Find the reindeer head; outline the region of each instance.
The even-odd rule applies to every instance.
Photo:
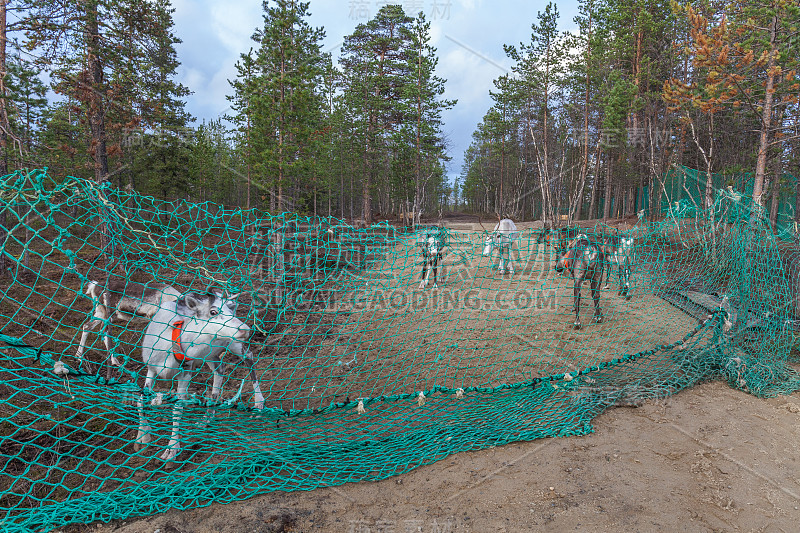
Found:
[[[433,235],[428,235],[425,244],[428,255],[433,256],[437,255],[441,252],[442,248],[442,244],[438,237]]]
[[[536,243],[537,245],[543,243],[549,243],[552,238],[552,232],[549,227],[545,226],[540,231],[538,235]]]
[[[207,344],[213,339],[225,338],[244,342],[250,336],[251,328],[235,316],[238,306],[237,295],[226,296],[223,292],[215,291],[207,293],[201,293],[189,292],[181,296],[177,301],[176,307],[177,313],[189,318],[184,331],[197,337],[200,344],[204,342],[199,340],[202,337]]]
[[[510,242],[509,237],[508,237],[497,231],[496,231],[486,236],[485,245],[483,252],[483,256],[487,256],[491,254],[492,250],[496,247],[500,248],[506,245]]]

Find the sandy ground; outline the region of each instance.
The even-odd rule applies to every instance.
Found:
[[[626,531],[759,532],[797,532],[800,518],[800,394],[761,400],[715,381],[701,385],[663,401],[650,402],[639,408],[615,408],[595,419],[595,433],[588,436],[540,440],[454,455],[434,464],[379,482],[357,483],[300,493],[276,493],[259,496],[245,501],[104,524],[74,525],[63,529],[67,532],[173,533],[306,531],[371,533],[406,532]]]

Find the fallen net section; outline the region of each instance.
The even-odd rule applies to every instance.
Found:
[[[751,199],[720,189],[708,211],[670,209],[662,222],[641,222],[617,235],[604,225],[570,230],[598,246],[614,246],[622,236],[634,243],[626,253],[608,251],[598,259],[605,272],[611,271],[610,287],[600,284],[601,323],[595,323],[589,282],[582,287],[582,329],[574,329],[573,279],[555,271],[559,242],[539,226],[521,224],[509,247],[487,247],[492,232],[436,226],[406,233],[386,224],[358,229],[338,220],[232,209],[211,203],[166,202],[72,178],[56,182],[43,171],[6,175],[0,184],[2,282],[0,286],[0,413],[0,523],[5,531],[48,530],[70,523],[112,519],[238,500],[263,492],[300,490],[392,476],[462,451],[545,437],[591,433],[591,420],[609,407],[665,397],[703,380],[720,379],[760,397],[796,391],[800,381],[788,363],[794,343],[795,298],[778,246],[760,208],[753,211]],[[254,332],[246,342],[265,405],[245,383],[250,367],[229,345],[222,353],[221,396],[212,398],[213,376],[207,365],[194,369],[186,398],[179,397],[176,377],[158,380],[152,390],[144,387],[147,370],[142,358],[148,318],[119,319],[116,309],[147,315],[143,306],[126,307],[121,297],[138,291],[140,301],[160,301],[162,307],[188,305],[187,294],[238,294],[235,315]],[[182,449],[168,465],[159,457],[167,450],[178,409]],[[137,450],[141,410],[151,441]],[[443,242],[435,262],[424,253],[429,238]],[[110,309],[90,330],[82,328],[97,313],[98,301]],[[424,265],[436,268],[436,281],[420,287]],[[630,299],[618,289],[628,281]],[[185,337],[177,345],[192,350]]]

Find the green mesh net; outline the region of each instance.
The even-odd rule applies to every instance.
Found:
[[[669,209],[660,223],[642,221],[622,233],[634,239],[630,300],[618,294],[618,268],[609,262],[610,288],[601,288],[602,323],[592,323],[588,284],[583,289],[583,328],[573,329],[573,280],[554,271],[555,247],[535,225],[520,224],[508,251],[515,273],[497,272],[498,253],[482,254],[492,227],[451,224],[405,233],[385,224],[359,229],[337,220],[233,209],[209,203],[166,202],[72,178],[59,182],[40,171],[7,175],[0,184],[4,220],[0,317],[0,411],[0,524],[5,531],[47,530],[69,523],[116,519],[237,500],[263,492],[304,490],[396,475],[457,452],[546,437],[591,433],[591,420],[607,408],[671,395],[702,380],[720,379],[760,397],[796,391],[800,379],[787,363],[794,343],[795,301],[779,245],[760,208],[753,212],[751,201],[722,187],[708,210]],[[221,395],[212,398],[214,376],[207,365],[195,370],[186,396],[175,395],[180,384],[172,377],[143,388],[147,367],[141,362],[148,318],[121,319],[111,312],[123,307],[119,297],[138,293],[144,302],[143,283],[162,306],[176,306],[175,294],[238,294],[235,315],[253,329],[243,346],[252,354],[253,368],[264,397],[263,409],[249,384],[249,362],[222,342]],[[433,234],[444,243],[437,267],[437,286],[420,287],[425,241]],[[169,445],[177,412],[182,449],[168,464],[160,458]],[[84,351],[78,348],[99,301],[111,309],[86,334]],[[612,229],[601,226],[581,229],[593,240],[602,240]],[[136,447],[142,413],[151,442]],[[133,306],[133,314],[147,315],[144,307]]]
[[[708,178],[707,173],[681,166],[675,166],[665,175],[663,185],[660,190],[661,203],[660,208],[662,215],[676,210],[686,215],[694,216],[695,211],[702,210]],[[796,193],[797,177],[785,172],[780,183],[769,183],[768,192],[764,199],[767,209],[775,211],[774,233],[782,241],[794,241],[799,233],[796,221]],[[711,174],[712,190],[725,190],[730,194],[741,190],[747,195],[752,195],[753,185],[753,174],[748,172],[723,174],[717,173]]]

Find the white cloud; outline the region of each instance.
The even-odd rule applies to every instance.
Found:
[[[483,2],[480,0],[458,0],[458,4],[463,8],[467,10],[473,10],[476,8],[476,4],[480,5]]]
[[[232,2],[223,0],[214,2],[210,5],[211,26],[219,42],[237,57],[255,45],[251,38],[255,30],[263,25],[262,7],[261,2]]]
[[[179,70],[179,81],[184,85],[190,88],[193,87],[205,87],[206,83],[206,76],[200,71],[194,68],[182,66]],[[197,96],[200,98],[206,97],[202,92]]]

